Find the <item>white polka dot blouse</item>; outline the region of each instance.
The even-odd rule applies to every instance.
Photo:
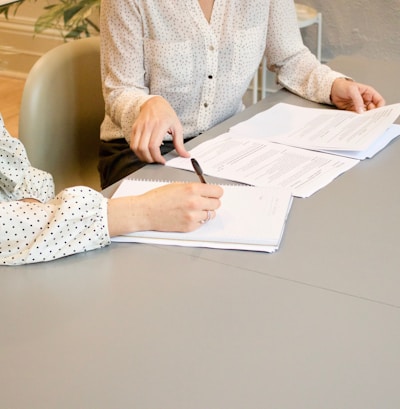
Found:
[[[14,265],[47,261],[77,253],[102,247],[110,243],[107,222],[107,200],[99,193],[87,187],[73,187],[64,190],[54,197],[54,186],[52,178],[48,173],[32,167],[27,157],[25,149],[19,140],[10,136],[4,126],[3,120],[0,114],[0,265]],[[22,199],[35,199],[35,202],[26,202]]]
[[[326,66],[321,64],[303,44],[299,29],[293,0],[214,0],[210,23],[205,17],[197,0],[102,0],[101,17],[101,49],[102,75],[106,107],[106,117],[101,128],[101,139],[108,140],[124,137],[129,140],[131,129],[142,104],[154,95],[161,95],[171,104],[183,125],[184,137],[196,136],[243,109],[242,98],[265,53],[270,70],[274,71],[280,84],[295,93],[313,101],[330,104],[330,89],[335,78],[344,76],[332,71]]]

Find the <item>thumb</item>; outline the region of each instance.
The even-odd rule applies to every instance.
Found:
[[[364,101],[360,92],[357,86],[355,86],[350,88],[349,92],[349,96],[353,104],[354,108],[355,111],[360,114],[364,112],[365,112]]]

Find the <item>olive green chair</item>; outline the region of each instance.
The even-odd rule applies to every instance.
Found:
[[[56,47],[45,54],[36,62],[28,75],[22,97],[19,124],[19,137],[26,147],[29,158],[33,166],[47,171],[53,175],[57,191],[69,186],[84,185],[100,190],[100,183],[97,167],[100,126],[104,116],[104,104],[101,87],[99,36],[71,41]]]

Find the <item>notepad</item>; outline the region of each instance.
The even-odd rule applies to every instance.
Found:
[[[267,252],[274,252],[279,248],[292,202],[292,197],[289,189],[255,187],[242,185],[223,185],[224,193],[221,199],[221,207],[217,210],[215,218],[204,224],[200,225],[198,229],[192,232],[184,233],[147,231],[137,232],[112,238],[113,242],[130,242],[169,245],[244,250]],[[162,181],[147,181],[131,179],[124,179],[113,196],[118,197],[141,194],[170,182]]]

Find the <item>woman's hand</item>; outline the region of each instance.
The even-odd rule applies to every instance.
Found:
[[[136,231],[152,230],[156,231],[187,232],[197,229],[205,222],[215,217],[216,211],[220,206],[223,189],[217,185],[197,183],[172,183],[152,190],[142,195],[112,199],[109,200],[108,211],[108,220],[110,236],[118,235]]]
[[[331,90],[331,100],[334,105],[340,109],[354,111],[358,113],[377,108],[385,105],[385,100],[375,89],[370,86],[362,84],[343,78],[338,78],[333,82]]]
[[[172,137],[173,143],[176,150],[180,156],[186,157],[190,156],[184,147],[182,126],[175,112],[168,102],[163,98],[159,96],[154,96],[143,104],[141,108],[140,113],[133,125],[130,137],[130,146],[132,150],[138,157],[141,161],[149,163],[157,162],[164,164],[165,160],[161,154],[160,147],[163,142],[165,135],[169,133]]]

